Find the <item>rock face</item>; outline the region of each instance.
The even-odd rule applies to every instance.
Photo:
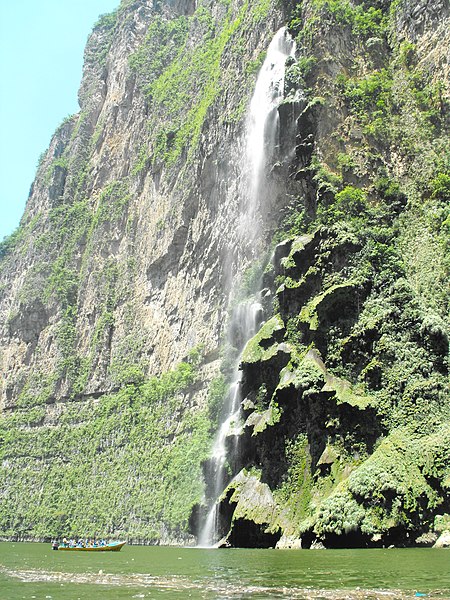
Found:
[[[444,531],[439,537],[436,541],[433,547],[438,548],[449,548],[450,546],[450,532],[448,531]]]
[[[0,454],[0,533],[5,537],[34,538],[62,535],[122,535],[136,541],[164,543],[193,541],[192,514],[202,515],[207,460],[227,383],[230,349],[224,346],[228,308],[255,286],[247,284],[263,272],[265,323],[242,353],[243,425],[238,454],[229,457],[232,481],[220,500],[220,522],[225,544],[241,546],[357,546],[408,543],[430,534],[435,516],[450,513],[449,483],[448,346],[449,157],[448,2],[328,1],[244,2],[123,0],[117,11],[100,19],[87,43],[79,112],[59,126],[38,169],[20,228],[0,246]],[[257,73],[273,35],[284,24],[297,40],[297,54],[287,60],[283,103],[279,106],[280,129],[276,152],[264,171],[270,192],[259,198],[253,235],[242,224],[246,183],[246,113]]]
[[[267,244],[267,231],[274,228],[273,217],[261,215],[260,234],[250,243],[239,229],[240,193],[245,166],[242,138],[247,105],[264,52],[283,20],[283,14],[270,2],[162,2],[124,1],[115,13],[100,18],[86,46],[84,73],[79,92],[80,112],[60,125],[38,170],[20,228],[1,248],[0,349],[2,429],[14,439],[3,444],[2,488],[5,492],[0,527],[6,535],[47,535],[68,530],[90,530],[99,508],[89,508],[91,492],[112,516],[100,519],[98,527],[140,539],[163,541],[187,538],[186,526],[192,504],[202,498],[203,485],[200,464],[209,452],[210,432],[207,392],[210,380],[218,374],[220,341],[223,336],[232,281]],[[22,486],[35,490],[40,517],[31,516]],[[77,493],[60,482],[61,464],[69,464]],[[117,488],[112,511],[107,498],[106,472]],[[189,463],[181,450],[183,436],[191,438]],[[179,508],[169,500],[174,489],[179,489]],[[70,455],[85,453],[84,444],[90,445],[88,461]],[[127,410],[118,398],[127,390]],[[166,473],[163,463],[170,464],[174,478]],[[141,499],[128,498],[131,486]],[[79,494],[78,508],[71,494]]]
[[[296,208],[288,217],[264,277],[263,299],[267,320],[242,352],[243,392],[243,428],[238,445],[240,461],[233,457],[232,481],[219,500],[219,533],[229,545],[244,545],[245,530],[250,540],[258,530],[261,545],[275,543],[269,536],[277,531],[279,547],[357,547],[403,545],[432,545],[437,538],[434,519],[449,517],[448,382],[448,246],[449,154],[448,3],[307,2],[292,7],[290,27],[298,42],[297,61],[289,65],[286,78],[291,97],[303,90],[302,102],[280,106],[281,117],[296,110],[296,154],[291,163],[291,177],[302,185]],[[238,494],[248,471],[258,483],[253,494]],[[266,508],[268,495],[272,498],[269,517]],[[263,498],[257,491],[258,484],[266,490]],[[433,226],[434,210],[440,215]]]

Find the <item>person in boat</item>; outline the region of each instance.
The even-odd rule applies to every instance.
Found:
[[[62,544],[65,548],[68,544],[68,542],[65,536],[62,541]]]

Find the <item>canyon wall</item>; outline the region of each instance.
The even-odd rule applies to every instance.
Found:
[[[448,385],[450,152],[449,147],[448,2],[365,0],[354,4],[348,0],[178,2],[139,0],[123,2],[115,13],[101,17],[88,41],[79,96],[80,112],[60,125],[39,165],[19,229],[0,246],[1,491],[0,536],[26,539],[63,535],[125,536],[133,541],[192,543],[205,514],[210,453],[240,336],[228,330],[233,307],[261,287],[265,322],[241,355],[243,404],[239,451],[229,463],[230,484],[220,500],[220,533],[224,545],[373,545],[391,543],[431,543],[449,517],[450,438]],[[247,177],[246,126],[249,103],[265,53],[276,31],[285,25],[296,42],[296,55],[287,59],[278,144],[267,170],[251,228],[244,221]]]

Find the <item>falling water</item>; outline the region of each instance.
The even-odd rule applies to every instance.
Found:
[[[279,120],[278,107],[283,99],[285,67],[286,59],[295,54],[295,44],[284,27],[275,34],[268,48],[266,58],[259,73],[249,108],[246,127],[245,162],[247,169],[247,174],[244,178],[244,184],[248,190],[241,192],[244,203],[241,213],[241,220],[240,229],[246,236],[250,236],[252,242],[258,233],[258,216],[265,193],[267,178],[265,177],[267,164],[273,156],[279,135]]]
[[[243,179],[241,195],[240,239],[248,245],[254,241],[259,231],[257,213],[262,203],[263,187],[267,180],[265,176],[267,163],[273,157],[278,137],[279,121],[277,109],[283,98],[285,63],[288,56],[293,55],[296,46],[283,27],[274,37],[268,48],[266,58],[259,73],[250,105],[246,128],[245,151],[244,162],[247,172]],[[217,541],[218,525],[218,506],[217,501],[228,483],[226,470],[227,454],[232,446],[237,453],[237,443],[239,432],[240,412],[242,399],[241,388],[242,373],[239,369],[240,356],[248,340],[255,335],[262,321],[262,305],[256,300],[243,302],[234,309],[229,326],[229,343],[237,349],[239,356],[235,366],[232,379],[223,410],[223,417],[215,441],[210,461],[212,482],[213,502],[198,538],[199,546],[212,546]]]
[[[212,465],[212,475],[214,480],[213,497],[214,501],[199,536],[198,542],[199,546],[212,546],[216,540],[216,533],[218,529],[218,506],[216,501],[227,485],[227,476],[226,467],[227,451],[230,445],[226,440],[230,440],[236,450],[238,437],[240,430],[239,426],[241,402],[242,401],[241,388],[242,373],[239,369],[239,362],[237,362],[233,371],[232,382],[228,390],[223,412],[224,417],[217,433],[210,461]],[[263,313],[261,303],[254,301],[247,301],[237,306],[233,312],[230,327],[230,341],[236,344],[240,356],[246,343],[256,332],[261,322]]]

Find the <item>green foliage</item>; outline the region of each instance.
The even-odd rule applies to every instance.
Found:
[[[53,292],[56,297],[64,308],[74,305],[77,299],[79,281],[77,272],[66,266],[65,257],[58,258],[52,266],[52,271],[50,275],[45,293],[45,298],[48,299]]]
[[[367,197],[363,190],[362,190],[353,186],[346,186],[343,190],[337,193],[335,197],[334,207],[338,216],[346,217],[351,216],[349,217],[360,216],[367,208]]]
[[[407,200],[406,194],[402,191],[398,182],[386,176],[378,177],[374,182],[375,188],[378,193],[389,206],[389,208],[394,214],[398,214],[406,206]]]
[[[445,202],[450,202],[450,175],[443,173],[439,173],[431,182],[430,186],[431,188],[431,198],[439,200]]]
[[[196,377],[194,366],[182,362],[175,370],[137,384],[125,386],[117,393],[103,396],[98,400],[61,404],[60,415],[55,422],[47,422],[46,410],[38,409],[0,418],[0,486],[5,491],[0,510],[0,529],[3,535],[48,536],[78,535],[117,536],[156,542],[161,539],[163,524],[170,535],[185,536],[191,507],[202,498],[201,462],[207,457],[210,442],[207,414],[198,408],[189,408],[180,401],[180,394],[185,394]]]
[[[162,158],[170,164],[177,160],[187,145],[192,149],[196,147],[207,111],[215,100],[220,90],[219,82],[221,74],[220,64],[222,55],[226,46],[241,23],[245,7],[234,21],[228,18],[221,24],[221,31],[213,33],[211,16],[205,8],[193,17],[198,19],[205,29],[202,43],[189,50],[185,49],[170,65],[149,87],[148,92],[153,102],[160,106],[172,120],[179,123],[173,140],[166,137]],[[191,106],[186,112],[186,105]]]
[[[105,333],[110,331],[113,324],[118,290],[119,268],[114,260],[105,263],[97,284],[102,300],[99,304],[99,311],[91,339],[91,349],[84,355],[80,355],[78,348],[77,310],[79,288],[83,281],[94,244],[103,236],[104,225],[122,220],[130,199],[127,181],[113,181],[105,187],[99,196],[95,208],[88,200],[76,201],[69,205],[63,203],[51,209],[49,216],[49,228],[38,238],[38,245],[51,256],[55,257],[46,268],[48,275],[46,283],[41,285],[43,302],[55,301],[59,304],[61,311],[61,320],[56,332],[59,354],[56,377],[65,380],[69,387],[69,396],[74,397],[81,393],[87,384],[92,364],[105,342]],[[37,274],[45,271],[42,267]]]
[[[245,66],[246,73],[250,75],[256,75],[259,71],[263,64],[267,54],[267,52],[263,50],[255,60],[248,62]]]
[[[402,65],[408,68],[412,67],[416,61],[416,48],[415,44],[414,44],[409,41],[405,41],[400,44],[399,50],[399,60]]]
[[[265,254],[261,259],[257,260],[248,267],[243,274],[238,286],[238,290],[233,302],[240,302],[247,298],[253,297],[256,292],[261,288],[261,282],[269,257]]]
[[[147,144],[142,144],[139,149],[136,161],[132,168],[132,175],[136,175],[143,171],[148,164],[149,158]]]
[[[14,230],[13,233],[8,236],[4,237],[0,244],[0,261],[4,259],[7,255],[14,251],[15,249],[20,243],[23,240],[24,234],[23,228],[19,227]]]
[[[295,90],[300,89],[305,92],[308,92],[307,79],[312,71],[317,61],[314,56],[304,56],[295,61],[291,56],[286,63],[285,82],[285,89],[287,93],[286,101],[291,101],[291,91],[293,97],[295,94]]]
[[[111,13],[101,14],[94,26],[93,30],[109,30],[113,29],[116,25],[117,21],[117,15],[116,11]]]
[[[290,206],[286,215],[282,221],[274,237],[274,243],[278,243],[285,239],[299,236],[305,232],[308,228],[309,219],[304,208],[300,207],[296,209]]]
[[[286,456],[289,466],[288,470],[280,487],[275,491],[274,496],[277,502],[283,509],[288,511],[289,517],[289,529],[285,532],[289,535],[296,535],[301,523],[311,516],[312,512],[310,506],[312,498],[313,483],[311,459],[308,443],[307,435],[301,433],[294,439],[286,441]]]
[[[449,514],[446,514],[442,515],[437,515],[435,519],[434,530],[439,533],[443,533],[445,531],[450,531],[450,516]]]
[[[314,532],[320,536],[334,534],[339,536],[345,534],[357,531],[360,527],[364,517],[364,511],[363,507],[359,505],[349,493],[345,491],[341,491],[334,494],[324,501],[319,509],[314,528]]]
[[[350,475],[348,482],[349,490],[360,503],[364,503],[366,510],[361,526],[363,531],[370,533],[383,532],[397,526],[407,526],[410,531],[419,530],[425,525],[432,526],[433,522],[432,515],[437,507],[443,503],[443,499],[431,483],[433,479],[444,480],[450,470],[450,456],[448,450],[448,425],[428,437],[411,436],[407,429],[396,430],[384,440],[374,453],[360,468]]]
[[[256,24],[263,20],[267,17],[272,4],[272,0],[258,0],[253,3],[252,10],[252,18],[254,23]]]
[[[126,181],[122,180],[123,181],[115,181],[111,182],[102,190],[93,222],[94,227],[98,227],[102,223],[119,221],[122,218],[131,198],[131,196],[128,190],[128,185]]]
[[[164,162],[169,165],[173,164],[181,157],[191,159],[200,139],[201,132],[211,107],[221,101],[220,94],[229,74],[222,64],[224,53],[238,56],[245,47],[245,31],[266,17],[272,6],[271,0],[259,0],[253,3],[244,2],[236,15],[229,1],[224,4],[226,8],[219,18],[210,8],[201,3],[190,17],[181,16],[170,20],[162,15],[156,16],[149,28],[144,42],[129,59],[130,69],[137,75],[139,83],[144,90],[156,116],[149,123],[150,136],[147,157],[154,163]],[[241,120],[246,102],[241,102],[239,106],[226,106],[223,119],[229,121]],[[258,68],[262,57],[258,57],[253,63],[246,66],[244,75],[249,82]],[[137,174],[145,164],[141,155],[133,171]]]
[[[294,11],[289,27],[298,37],[301,41],[311,42],[312,34],[320,25],[320,23],[327,22],[335,23],[342,27],[349,27],[353,35],[362,37],[366,39],[372,37],[383,37],[386,33],[388,22],[388,17],[383,12],[381,8],[373,6],[371,1],[364,1],[356,5],[348,0],[314,0],[311,3],[313,13],[306,22],[303,22],[300,8]]]
[[[97,65],[97,66],[102,67],[106,64],[106,59],[113,41],[114,33],[116,29],[119,12],[118,9],[112,13],[101,15],[94,27],[86,49],[86,60]]]
[[[229,384],[223,374],[221,374],[211,381],[208,392],[208,403],[211,425],[211,429],[215,431],[217,430],[220,412],[229,389]]]
[[[329,169],[327,165],[317,159],[317,157],[313,156],[309,169],[313,174],[313,178],[312,178],[316,185],[318,195],[323,196],[327,194],[335,194],[340,188],[342,184],[342,178],[338,175]]]
[[[52,178],[54,174],[56,169],[62,169],[67,170],[69,165],[67,157],[63,155],[63,156],[54,159],[47,170],[45,176],[45,180],[48,186],[51,182]]]
[[[30,423],[41,420],[45,413],[41,411],[34,411],[30,409],[44,405],[48,402],[52,395],[54,390],[54,385],[56,382],[54,376],[45,374],[44,372],[37,370],[30,376],[21,391],[17,400],[19,420],[23,417]]]
[[[142,86],[147,86],[160,76],[164,70],[178,55],[182,50],[188,34],[188,22],[186,17],[182,15],[178,17],[169,20],[160,15],[155,15],[148,29],[144,42],[139,46],[138,50],[129,57],[129,64],[130,68],[139,78],[139,84]]]
[[[76,251],[77,247],[86,235],[87,231],[90,226],[92,218],[92,213],[87,199],[82,201],[76,201],[72,204],[68,206],[64,204],[55,207],[50,211],[49,218],[51,229],[47,234],[47,249],[68,248],[67,255],[72,251]]]
[[[387,137],[387,115],[389,110],[392,110],[392,88],[393,84],[392,77],[388,69],[382,69],[373,72],[361,78],[343,79],[339,80],[343,87],[343,94],[349,105],[351,110],[358,116],[365,128],[365,132],[377,139],[382,139]]]

